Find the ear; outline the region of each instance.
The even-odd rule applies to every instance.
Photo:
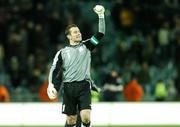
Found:
[[[72,37],[68,34],[66,37],[70,40],[71,38]]]

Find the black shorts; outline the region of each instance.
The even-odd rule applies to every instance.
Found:
[[[91,96],[90,83],[88,81],[84,80],[82,81],[76,81],[72,82],[64,83],[63,88],[63,98],[62,113],[69,115],[75,115],[77,114],[77,110],[82,111],[80,110],[87,109],[91,109]]]

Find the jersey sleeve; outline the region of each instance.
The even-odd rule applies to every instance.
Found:
[[[84,41],[83,42],[90,51],[94,51],[93,50],[99,43],[102,38],[103,38],[104,34],[99,32],[97,33],[91,37],[91,38]]]
[[[105,18],[100,18],[99,16],[98,23],[98,32],[89,39],[85,41],[84,42],[84,43],[89,50],[91,51],[97,46],[104,35],[105,33]]]
[[[62,59],[61,50],[57,52],[53,60],[53,63],[50,69],[49,76],[49,83],[55,84],[54,85],[55,89],[58,90],[59,90],[62,80],[62,61],[63,63]]]

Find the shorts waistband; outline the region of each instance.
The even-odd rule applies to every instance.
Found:
[[[64,84],[68,84],[75,83],[80,83],[88,81],[86,80],[82,80],[80,81],[76,81],[68,82],[64,82]]]

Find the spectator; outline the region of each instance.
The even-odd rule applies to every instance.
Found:
[[[171,49],[169,48],[170,46],[170,27],[169,29],[170,25],[169,27],[169,22],[165,21],[167,22],[164,22],[162,27],[159,29],[158,34],[158,40],[159,42],[161,55],[160,56],[163,61],[167,61],[169,59],[169,55],[171,55],[167,52]]]
[[[0,102],[9,102],[10,100],[10,96],[8,91],[6,87],[2,85],[0,85]]]
[[[116,70],[112,70],[110,73],[110,75],[107,75],[105,79],[106,79],[103,89],[103,100],[106,101],[119,101],[120,95],[123,88],[122,86],[122,82],[121,82],[122,80],[117,71]]]
[[[132,79],[125,87],[123,92],[124,94],[125,99],[128,101],[142,101],[142,98],[144,93],[143,89],[136,79]]]
[[[170,80],[168,83],[168,89],[167,87],[168,91],[168,101],[177,101],[178,100],[177,97],[177,89],[175,88],[175,84],[173,80]]]
[[[4,84],[4,86],[8,87],[6,88],[10,90],[10,93],[12,89],[11,86],[12,88],[10,80],[10,75],[7,73],[5,64],[4,59],[5,55],[4,51],[4,47],[0,44],[0,84]]]
[[[152,91],[151,80],[149,69],[149,66],[147,62],[143,62],[141,66],[141,70],[139,71],[138,78],[139,83],[141,84],[145,93],[145,95],[150,96]]]
[[[155,88],[155,97],[156,101],[165,101],[168,95],[168,93],[165,83],[164,84],[163,80],[159,80],[156,85]]]

